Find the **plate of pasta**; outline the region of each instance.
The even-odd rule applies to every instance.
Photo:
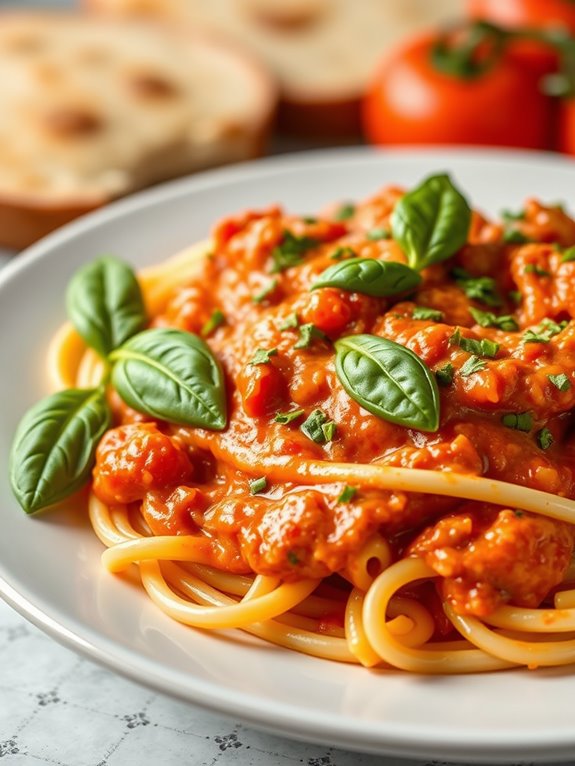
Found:
[[[361,149],[280,158],[209,173],[137,195],[70,225],[30,249],[0,274],[0,352],[4,363],[0,386],[0,595],[51,635],[143,684],[278,733],[370,752],[474,760],[540,760],[572,755],[575,742],[570,710],[575,662],[575,430],[575,221],[570,207],[575,163],[544,154],[477,150],[398,150],[381,153]]]

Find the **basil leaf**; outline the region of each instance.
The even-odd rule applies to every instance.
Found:
[[[112,372],[112,383],[122,399],[132,408],[162,420],[214,430],[224,429],[227,422],[225,385],[221,368],[208,346],[198,336],[181,330],[159,328],[147,330],[135,336],[123,346],[112,353],[110,358],[114,365]]]
[[[143,329],[146,323],[146,315],[141,290],[133,270],[126,264],[115,258],[107,256],[93,261],[76,272],[69,284],[66,298],[68,315],[75,328],[86,344],[105,357],[136,333]]]
[[[407,194],[396,204],[391,220],[393,237],[400,245],[407,256],[409,265],[413,268],[419,270],[450,257],[466,243],[471,220],[471,210],[465,198],[452,183],[448,175],[440,174],[429,177],[419,186]]]
[[[312,285],[311,290],[326,287],[335,287],[346,291],[359,293],[375,297],[385,297],[412,290],[421,283],[421,277],[416,271],[401,263],[390,261],[385,261],[369,258],[353,258],[341,262],[327,268]]]
[[[111,422],[111,414],[103,389],[69,389],[54,394],[40,401],[26,413],[19,425],[12,446],[10,458],[10,478],[13,492],[26,513],[35,513],[64,499],[74,493],[88,480],[94,461],[97,444]]]
[[[429,369],[417,355],[407,348],[387,339],[371,335],[355,335],[336,340],[336,373],[344,388],[351,397],[370,412],[383,419],[403,426],[424,431],[437,431],[439,423],[439,393],[435,378]]]

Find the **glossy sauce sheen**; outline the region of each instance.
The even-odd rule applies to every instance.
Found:
[[[224,220],[215,228],[213,252],[205,258],[193,282],[181,286],[152,324],[201,333],[214,311],[220,309],[226,318],[206,339],[225,370],[230,410],[228,429],[220,433],[148,422],[111,396],[119,426],[102,439],[98,452],[94,490],[107,503],[143,501],[144,514],[154,534],[201,534],[212,541],[212,565],[229,571],[273,574],[288,579],[325,576],[340,571],[373,535],[379,532],[391,540],[397,556],[419,554],[443,577],[442,591],[459,612],[484,615],[502,603],[536,607],[562,579],[573,551],[573,531],[567,525],[511,509],[427,495],[360,489],[350,501],[339,501],[342,484],[307,487],[270,483],[255,496],[250,493],[249,480],[265,474],[266,459],[297,458],[382,464],[483,475],[575,498],[575,441],[570,437],[575,394],[575,323],[569,322],[546,342],[524,343],[523,332],[546,318],[558,323],[575,317],[575,261],[562,261],[562,250],[575,244],[575,223],[559,208],[528,201],[522,218],[505,225],[536,241],[510,245],[503,241],[504,224],[489,223],[475,212],[467,245],[448,261],[425,269],[421,285],[414,295],[377,298],[333,288],[309,289],[317,275],[336,262],[335,254],[406,262],[400,247],[390,239],[373,239],[373,229],[390,229],[390,215],[402,192],[392,187],[362,204],[345,220],[296,218],[274,208]],[[438,432],[424,433],[393,424],[368,413],[347,394],[335,375],[333,340],[358,333],[378,335],[409,347],[434,371],[453,365],[453,381],[441,387],[441,418]],[[464,376],[459,372],[472,354],[452,341],[457,327],[464,338],[495,340],[500,346],[495,358],[485,358],[480,370]],[[273,252],[288,232],[312,240],[298,264],[273,274]],[[464,269],[469,276],[493,278],[502,304],[494,307],[469,297],[452,269]],[[320,444],[313,442],[299,427],[317,407],[336,425],[333,440]],[[515,317],[519,332],[477,325],[469,307]],[[501,423],[504,414],[530,412],[530,430],[516,430]],[[293,315],[300,325],[312,323],[317,329],[308,348],[295,348],[301,336]],[[443,312],[439,321],[412,318],[415,305]],[[274,415],[300,409],[305,413],[289,424],[274,423]],[[275,350],[265,364],[249,364],[258,349]],[[569,382],[560,389],[547,376],[565,373]],[[255,467],[251,476],[233,467],[235,461]],[[554,443],[542,449],[542,429],[549,431]]]

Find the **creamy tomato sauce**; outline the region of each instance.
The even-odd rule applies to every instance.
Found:
[[[110,394],[118,424],[103,439],[98,451],[94,490],[108,504],[142,501],[146,520],[154,534],[198,534],[218,543],[210,547],[213,566],[230,571],[278,575],[284,578],[321,577],[340,571],[376,532],[391,539],[396,556],[420,555],[443,577],[443,594],[460,612],[484,615],[502,603],[536,607],[562,579],[573,554],[573,531],[568,525],[509,509],[436,496],[359,489],[351,498],[341,499],[342,484],[311,487],[269,483],[252,495],[249,480],[265,474],[266,462],[298,458],[388,465],[482,475],[575,498],[575,441],[571,435],[575,388],[575,264],[564,251],[575,244],[575,223],[559,208],[528,201],[520,218],[498,224],[474,214],[468,242],[453,258],[424,270],[421,286],[412,294],[379,299],[330,287],[309,291],[314,279],[329,266],[350,256],[406,262],[399,245],[389,238],[390,216],[402,191],[392,188],[356,207],[343,222],[330,215],[317,219],[288,216],[277,207],[224,220],[215,228],[212,251],[203,261],[194,280],[176,290],[152,325],[174,327],[201,334],[212,317],[219,316],[206,340],[225,370],[231,418],[225,432],[214,432],[145,421]],[[396,425],[367,412],[345,392],[335,373],[333,340],[361,332],[394,340],[414,351],[439,378],[441,402],[440,430],[427,434]],[[325,443],[316,443],[300,428],[308,416],[319,408],[331,430]],[[499,344],[470,373],[466,339]],[[509,318],[498,326],[487,326],[469,309]],[[276,415],[304,411],[290,422],[275,422]],[[252,476],[232,465],[250,465]]]

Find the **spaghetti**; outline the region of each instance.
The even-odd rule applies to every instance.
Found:
[[[575,662],[575,571],[570,564],[575,537],[575,442],[571,435],[575,388],[575,262],[566,254],[575,243],[575,223],[560,209],[529,201],[520,216],[493,224],[474,212],[465,243],[450,256],[421,270],[421,284],[408,295],[374,295],[340,284],[309,288],[335,264],[358,259],[405,265],[406,251],[395,238],[393,213],[403,193],[392,188],[348,211],[344,220],[287,217],[277,208],[225,220],[216,229],[212,239],[138,275],[151,327],[172,327],[203,336],[224,370],[230,419],[223,431],[165,422],[128,407],[111,387],[107,393],[116,421],[99,444],[89,509],[93,529],[106,547],[102,564],[114,574],[136,565],[151,601],[177,621],[202,629],[239,628],[274,644],[322,658],[382,668],[393,667],[416,673],[463,673],[566,664]],[[334,362],[334,340],[366,334],[411,349],[440,383],[440,428],[419,430],[369,411],[348,393]],[[55,389],[97,386],[107,374],[106,364],[68,324],[57,333],[49,352],[50,376]]]

